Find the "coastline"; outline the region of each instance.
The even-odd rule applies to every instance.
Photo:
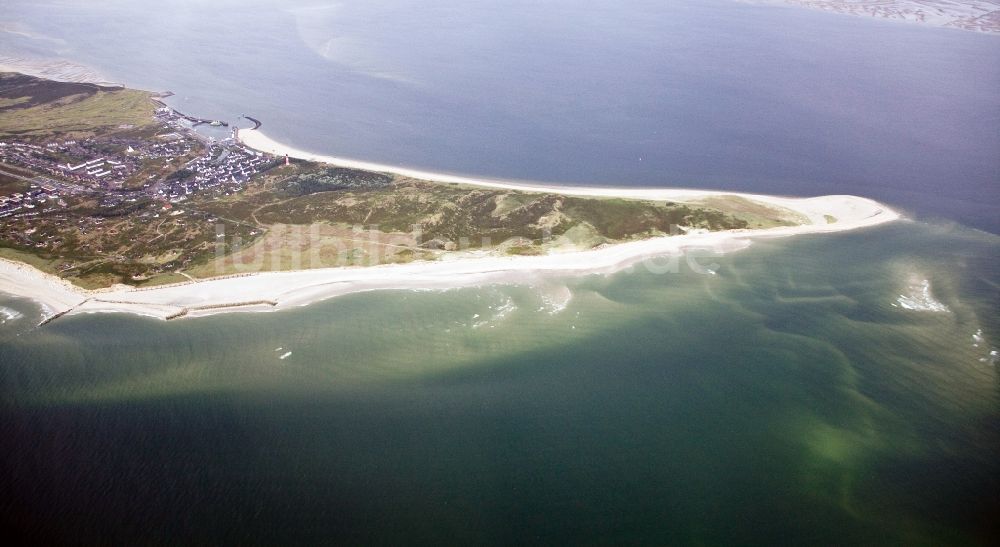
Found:
[[[862,204],[861,200],[877,205],[887,212],[899,216],[893,210],[872,200],[855,196],[825,196],[821,198],[804,198],[714,190],[669,188],[590,187],[586,186],[550,185],[518,181],[508,181],[432,172],[411,168],[350,159],[304,151],[275,141],[259,130],[239,129],[238,140],[249,148],[274,155],[322,163],[334,166],[391,174],[434,182],[575,196],[637,199],[659,201],[693,201],[701,198],[723,196],[736,196],[774,206],[786,208],[801,214],[814,224],[826,225],[825,215],[832,215],[847,222],[859,214],[850,211],[851,203]],[[838,205],[826,198],[851,198]],[[828,231],[840,231],[848,228],[838,221],[838,228]],[[831,207],[839,209],[841,214],[831,211]]]
[[[535,256],[472,256],[403,264],[250,273],[147,288],[135,288],[122,285],[96,290],[81,289],[64,280],[18,262],[0,259],[0,292],[37,301],[46,311],[45,323],[63,315],[112,312],[130,313],[164,320],[236,312],[274,311],[300,306],[351,293],[378,290],[439,290],[493,284],[521,284],[537,282],[545,277],[613,273],[645,261],[650,270],[672,271],[687,253],[701,253],[693,266],[710,262],[710,257],[748,247],[753,239],[860,229],[900,219],[900,215],[886,206],[866,198],[847,195],[797,198],[692,189],[567,187],[486,180],[427,172],[309,153],[276,143],[258,130],[240,130],[240,140],[247,146],[261,151],[340,166],[389,173],[438,182],[584,196],[678,201],[685,202],[716,196],[737,196],[766,204],[787,208],[809,219],[809,224],[753,230],[739,230],[666,236],[604,246],[592,249]],[[836,217],[836,222],[827,223],[827,216]]]

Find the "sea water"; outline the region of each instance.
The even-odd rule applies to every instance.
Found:
[[[42,312],[28,300],[0,298],[1,487],[4,519],[39,540],[84,542],[319,543],[978,544],[995,540],[1000,443],[1000,386],[995,355],[1000,337],[1000,239],[996,235],[998,39],[994,36],[718,1],[515,4],[461,3],[178,2],[82,4],[5,2],[0,54],[69,58],[139,87],[174,90],[174,105],[207,117],[258,116],[271,136],[319,152],[475,175],[593,184],[697,186],[807,195],[838,192],[881,198],[917,218],[862,231],[759,241],[746,250],[713,259],[713,274],[626,272],[443,291],[384,291],[340,297],[298,309],[161,322],[127,315],[72,316],[38,328]]]
[[[667,543],[970,543],[984,542],[995,529],[1000,413],[996,355],[999,249],[996,238],[972,230],[899,223],[867,231],[769,241],[715,260],[717,274],[628,272],[549,280],[546,285],[502,285],[443,291],[386,291],[345,296],[294,310],[163,322],[120,315],[75,316],[34,329],[39,313],[26,301],[1,303],[25,315],[20,324],[0,325],[0,377],[4,418],[3,488],[16,521],[41,537],[130,542],[152,537],[202,542],[577,543],[593,541]],[[939,307],[899,307],[917,277]]]

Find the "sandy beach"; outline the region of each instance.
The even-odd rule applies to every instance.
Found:
[[[593,187],[546,185],[527,182],[496,180],[430,172],[405,167],[361,161],[303,151],[275,141],[259,130],[240,129],[239,140],[247,147],[270,154],[318,162],[342,167],[389,173],[419,179],[476,186],[589,197],[613,197],[651,200],[692,201],[706,197],[728,195],[736,195],[752,200],[793,210],[807,217],[813,224],[826,226],[825,215],[830,215],[839,219],[836,227],[830,226],[828,230],[815,226],[809,231],[835,231],[850,229],[849,225],[869,213],[868,209],[875,202],[854,196],[827,196],[807,199],[766,195],[696,189],[662,188]],[[896,214],[885,206],[875,204],[889,216]],[[887,217],[879,217],[882,222],[886,221]]]
[[[163,319],[171,319],[240,311],[272,311],[303,305],[341,295],[363,291],[393,289],[414,290],[438,290],[498,283],[521,284],[544,283],[545,277],[612,273],[633,266],[654,272],[697,271],[711,276],[712,257],[747,247],[752,239],[851,230],[877,225],[900,218],[896,212],[873,200],[847,195],[797,198],[685,189],[650,189],[567,187],[505,182],[433,173],[309,153],[281,145],[259,131],[240,130],[240,139],[248,146],[261,151],[342,166],[377,171],[442,182],[575,195],[682,201],[692,201],[711,196],[733,195],[790,209],[809,219],[809,224],[790,227],[676,235],[605,246],[589,250],[534,256],[472,256],[434,261],[364,267],[334,268],[246,274],[144,289],[120,286],[94,291],[83,290],[27,265],[9,261],[0,261],[0,291],[40,302],[50,317],[77,313],[125,312]],[[827,223],[827,216],[835,217],[837,222]]]

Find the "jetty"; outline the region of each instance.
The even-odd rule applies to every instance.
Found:
[[[262,122],[255,118],[244,115],[243,116],[244,118],[254,123],[254,128],[253,126],[252,130],[256,130],[260,128],[262,124]]]

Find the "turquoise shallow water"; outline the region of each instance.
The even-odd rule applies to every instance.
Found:
[[[642,268],[609,276],[555,279],[538,286],[497,286],[439,292],[386,291],[342,297],[293,311],[265,314],[236,314],[166,323],[120,315],[75,317],[35,330],[29,302],[3,301],[25,315],[0,326],[4,515],[39,538],[133,542],[567,543],[814,544],[984,544],[996,538],[1000,464],[1000,380],[988,353],[996,346],[1000,244],[996,237],[962,228],[903,222],[862,232],[759,242],[748,250],[716,259],[718,275],[649,273]],[[900,302],[920,301],[923,280],[946,312],[907,310]]]

